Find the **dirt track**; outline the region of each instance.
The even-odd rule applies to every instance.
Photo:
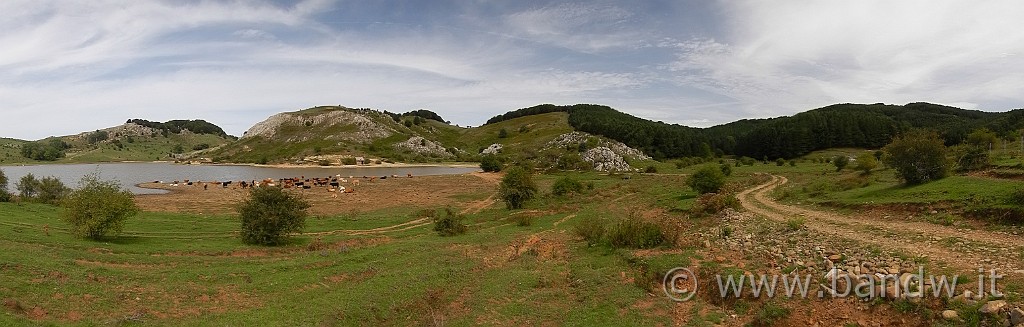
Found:
[[[805,226],[813,230],[830,236],[839,237],[919,256],[924,256],[962,270],[974,270],[981,267],[998,269],[1008,272],[1017,272],[1015,277],[1022,277],[1018,271],[1023,268],[1019,255],[1024,248],[1024,237],[993,231],[963,229],[913,221],[847,216],[835,213],[807,209],[779,203],[769,197],[769,193],[777,187],[786,183],[787,178],[773,175],[770,181],[743,191],[736,195],[743,207],[750,211],[774,220],[783,222],[795,217],[806,217]],[[943,242],[951,239],[968,246],[955,249]]]

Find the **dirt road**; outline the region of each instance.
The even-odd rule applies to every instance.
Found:
[[[784,222],[797,217],[804,217],[807,228],[826,235],[848,239],[867,244],[871,244],[888,250],[926,257],[933,261],[939,261],[957,269],[974,270],[981,268],[995,268],[1020,276],[1024,265],[1020,256],[1024,248],[1024,237],[1002,232],[957,228],[921,222],[865,216],[844,215],[836,213],[809,209],[779,203],[768,196],[771,191],[788,181],[783,176],[771,176],[771,180],[740,192],[737,196],[742,206],[749,211],[776,221]]]

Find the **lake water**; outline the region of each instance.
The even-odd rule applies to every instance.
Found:
[[[56,177],[71,187],[76,187],[80,179],[86,174],[98,173],[102,180],[116,180],[136,194],[161,194],[167,191],[140,188],[134,186],[138,184],[158,181],[169,182],[188,179],[194,181],[248,181],[269,178],[275,179],[304,176],[308,178],[339,175],[346,176],[384,176],[412,174],[416,176],[458,174],[479,171],[476,167],[385,167],[370,166],[350,167],[313,167],[291,168],[261,167],[234,165],[183,165],[167,163],[105,163],[101,164],[66,164],[19,166],[0,166],[9,180],[9,188],[13,191],[15,183],[30,172],[38,178],[49,176]]]

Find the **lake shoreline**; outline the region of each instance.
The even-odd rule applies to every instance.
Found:
[[[442,168],[470,168],[479,167],[478,163],[467,162],[445,163],[390,163],[359,165],[331,165],[327,166],[315,165],[285,164],[265,164],[243,163],[204,163],[200,164],[180,163],[172,161],[118,161],[96,162],[63,162],[56,161],[52,162],[42,162],[24,163],[2,164],[0,168],[5,167],[20,167],[37,166],[60,165],[92,165],[132,163],[139,164],[171,164],[185,166],[243,166],[265,168],[283,168],[287,169],[298,168],[354,169],[367,168],[414,168],[419,167]]]

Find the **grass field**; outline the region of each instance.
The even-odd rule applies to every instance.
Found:
[[[514,324],[519,325],[643,325],[672,324],[672,317],[652,313],[671,309],[670,301],[652,301],[643,279],[637,283],[636,259],[631,252],[588,246],[572,234],[573,225],[585,219],[609,218],[636,209],[614,200],[622,190],[642,189],[654,180],[638,176],[631,180],[586,174],[575,176],[595,183],[597,190],[584,197],[561,199],[545,198],[514,214],[534,217],[529,227],[510,222],[510,212],[497,206],[466,216],[471,231],[462,236],[443,238],[430,231],[430,226],[361,236],[340,234],[295,237],[291,245],[267,248],[243,245],[236,236],[237,223],[234,217],[145,212],[128,224],[124,236],[105,243],[78,239],[64,232],[58,209],[48,205],[0,203],[0,271],[0,286],[7,309],[0,316],[0,325],[19,325],[43,322],[73,325],[138,323],[145,325],[438,325]],[[371,229],[412,221],[420,208],[409,207],[309,219],[306,232]],[[669,199],[676,189],[654,189],[629,201],[636,204]],[[688,265],[692,250],[649,259],[671,266]],[[541,186],[551,185],[552,175],[540,179]],[[642,311],[623,309],[642,305],[654,308]]]

